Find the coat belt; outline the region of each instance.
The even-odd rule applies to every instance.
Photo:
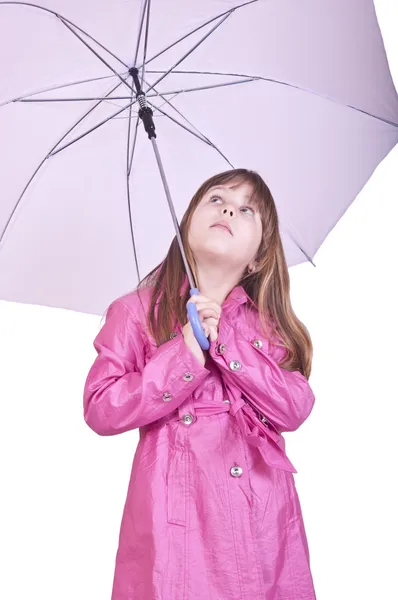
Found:
[[[245,401],[240,392],[228,386],[228,395],[232,398],[219,405],[215,403],[208,405],[199,404],[192,403],[190,407],[194,409],[195,416],[208,416],[225,412],[229,412],[235,419],[247,443],[258,449],[264,461],[272,467],[290,472],[297,473],[297,471],[287,456],[285,449],[285,441],[281,433],[277,431],[270,425],[262,421],[250,404]],[[184,404],[180,407],[182,410],[173,411],[165,417],[142,428],[142,430],[150,429],[164,424],[169,421],[180,420],[180,413],[184,412]]]

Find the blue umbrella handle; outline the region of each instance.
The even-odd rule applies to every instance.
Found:
[[[207,338],[203,329],[202,324],[199,317],[196,305],[191,302],[187,302],[187,309],[190,322],[196,339],[203,350],[208,350],[210,346],[209,340]],[[191,296],[201,294],[197,288],[193,288],[189,290]]]

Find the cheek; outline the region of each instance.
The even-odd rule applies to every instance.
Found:
[[[199,223],[200,225],[200,220],[197,215],[194,215],[191,221],[189,230],[191,234],[194,234],[198,229]]]
[[[190,230],[193,236],[202,235],[203,233],[212,221],[211,217],[209,215],[209,211],[203,210],[203,207],[198,207],[194,213],[192,217],[190,226]]]
[[[191,222],[188,233],[188,239],[190,244],[195,243],[195,241],[201,239],[203,236],[204,225],[199,215],[194,215]]]
[[[255,222],[253,226],[253,238],[257,244],[257,246],[261,243],[263,235],[263,228],[262,223],[260,220],[259,222]]]
[[[245,228],[245,238],[246,254],[251,256],[256,253],[262,240],[262,233],[261,229],[256,225],[249,227]]]

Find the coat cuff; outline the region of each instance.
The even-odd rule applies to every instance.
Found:
[[[178,334],[175,338],[161,345],[155,352],[150,360],[152,367],[155,367],[158,362],[159,371],[165,368],[170,369],[169,376],[165,372],[164,383],[161,392],[161,399],[168,403],[169,410],[176,408],[195,390],[210,373],[210,370],[203,366],[193,354],[186,344],[182,334]],[[156,397],[152,395],[151,400],[159,400],[159,396],[157,393]]]

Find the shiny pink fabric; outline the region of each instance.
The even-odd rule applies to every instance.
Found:
[[[299,371],[291,372],[278,366],[284,351],[264,336],[255,307],[241,286],[236,286],[223,303],[217,342],[212,341],[206,366],[202,366],[185,344],[180,326],[176,325],[174,338],[158,347],[145,326],[150,291],[133,292],[115,300],[108,309],[105,323],[94,341],[98,355],[88,374],[84,390],[84,420],[99,435],[113,435],[139,428],[139,440],[133,462],[122,519],[113,581],[112,600],[315,600],[315,595],[302,513],[293,475],[296,471],[286,454],[282,432],[296,430],[310,414],[315,398],[307,380]]]

